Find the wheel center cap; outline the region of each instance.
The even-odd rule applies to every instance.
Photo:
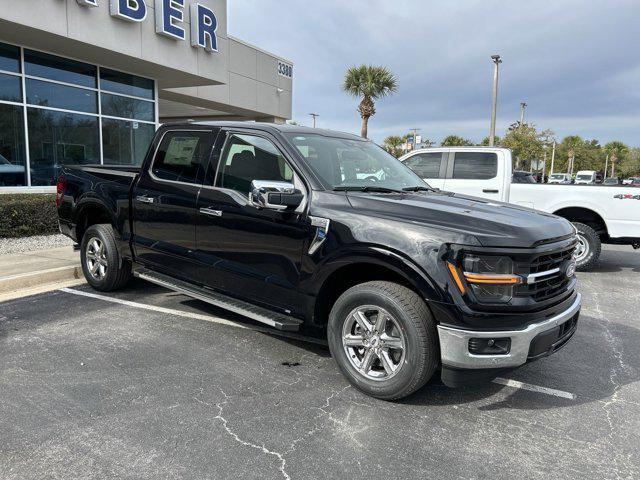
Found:
[[[379,345],[380,341],[380,338],[377,336],[372,336],[369,342],[369,344],[371,348],[375,348]]]

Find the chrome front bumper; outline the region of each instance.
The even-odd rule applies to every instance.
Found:
[[[438,326],[442,365],[466,370],[467,369],[506,368],[519,366],[526,363],[532,340],[538,335],[561,325],[570,320],[579,312],[581,305],[581,295],[578,293],[574,302],[570,308],[556,316],[535,324],[530,325],[522,330],[494,331],[471,331],[442,326]],[[511,345],[509,353],[500,355],[480,355],[470,353],[468,345],[471,338],[504,338],[508,336],[511,340]]]

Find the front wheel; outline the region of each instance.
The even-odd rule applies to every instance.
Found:
[[[593,267],[598,261],[601,251],[601,241],[599,236],[595,230],[589,226],[578,222],[573,223],[577,230],[578,244],[575,251],[576,269],[580,271],[586,271]]]
[[[372,396],[387,400],[399,399],[409,395],[424,385],[432,376],[438,364],[439,352],[435,323],[425,303],[419,295],[404,286],[389,282],[377,281],[357,285],[344,292],[335,303],[330,313],[328,325],[328,341],[331,352],[341,371],[355,387]]]
[[[88,283],[94,288],[101,291],[113,291],[121,288],[127,283],[131,276],[131,263],[121,258],[117,246],[115,234],[112,226],[107,224],[91,225],[84,234],[81,245],[81,257],[83,273]]]

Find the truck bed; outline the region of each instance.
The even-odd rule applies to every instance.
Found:
[[[640,189],[621,186],[584,185],[526,184],[515,183],[510,186],[509,202],[520,205],[552,213],[568,208],[582,207],[592,210],[605,220],[609,236],[613,238],[640,238]]]

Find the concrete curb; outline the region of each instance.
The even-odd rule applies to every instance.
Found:
[[[10,276],[0,277],[0,294],[11,292],[23,289],[27,289],[47,284],[65,281],[76,280],[83,278],[82,268],[78,265],[71,265],[51,269],[32,272]]]

